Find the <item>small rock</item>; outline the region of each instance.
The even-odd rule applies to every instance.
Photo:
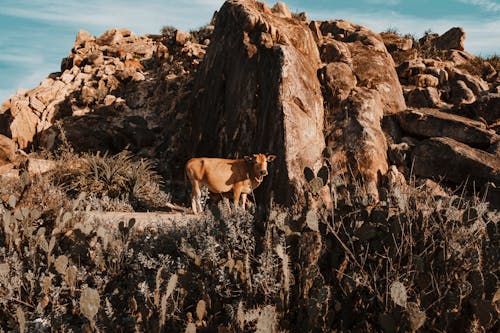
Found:
[[[83,62],[84,58],[80,55],[79,54],[75,54],[73,57],[73,65],[76,66],[80,66]]]
[[[312,31],[314,39],[316,42],[320,41],[323,37],[320,29],[320,25],[319,22],[313,20],[313,21],[310,22],[308,26],[311,31]]]
[[[38,116],[28,107],[21,109],[14,117],[14,118],[10,125],[10,131],[12,136],[12,140],[18,143],[19,149],[23,149],[27,147],[29,143],[31,143],[36,133],[37,123],[38,125],[39,120]]]
[[[133,32],[130,29],[126,28],[122,28],[118,30],[124,38],[125,37],[133,37],[135,36]]]
[[[352,62],[351,58],[351,54],[346,44],[340,41],[332,39],[328,39],[322,43],[319,49],[320,53],[321,60],[326,63],[335,62],[343,62],[348,63]]]
[[[6,164],[6,163],[14,161],[16,156],[16,146],[14,142],[9,138],[4,135],[0,134],[0,165]]]
[[[95,88],[85,85],[84,87],[83,85],[81,92],[81,96],[82,102],[88,105],[89,104],[93,103],[96,98],[97,92]]]
[[[280,1],[281,2],[277,2],[272,8],[272,12],[276,15],[285,18],[292,18],[292,14],[286,4]]]
[[[417,74],[411,78],[410,82],[414,84],[415,86],[424,88],[427,87],[437,87],[439,83],[439,79],[436,77],[432,75],[428,74]]]
[[[469,88],[465,82],[460,80],[453,82],[450,86],[450,95],[449,102],[455,105],[465,104],[469,104],[475,102],[476,98],[473,91]]]
[[[72,105],[72,115],[73,117],[77,117],[82,116],[87,114],[92,111],[91,110],[88,106],[84,106]]]
[[[96,66],[100,66],[104,64],[104,57],[102,52],[96,52],[92,54],[88,57],[88,59],[89,63],[94,65]]]
[[[85,30],[81,29],[77,34],[73,48],[77,49],[81,46],[87,41],[93,38],[90,34],[90,33]]]
[[[422,184],[424,191],[433,197],[439,196],[440,197],[448,197],[448,195],[440,184],[437,183],[430,179],[425,179]]]
[[[88,65],[85,65],[83,69],[83,72],[87,74],[91,74],[93,71],[93,70],[92,66]]]
[[[106,95],[104,99],[104,104],[107,106],[111,105],[115,102],[116,98],[114,95]]]
[[[326,89],[325,98],[331,103],[339,102],[345,100],[356,86],[357,82],[356,77],[350,67],[346,63],[338,62],[331,62],[320,70],[322,83]]]
[[[470,61],[475,59],[476,57],[473,55],[465,51],[455,50],[449,50],[446,55],[446,59],[452,62],[455,66],[462,65],[467,65]]]
[[[43,159],[33,158],[29,158],[28,161],[28,173],[32,175],[44,174],[45,173],[54,170],[56,167],[56,163],[53,161]]]
[[[34,96],[30,96],[30,107],[35,110],[39,113],[42,113],[45,108],[45,105],[38,99]]]
[[[413,41],[411,38],[407,38],[393,33],[381,33],[380,35],[382,38],[386,47],[389,52],[400,51],[406,51],[411,49],[413,45]]]
[[[416,88],[409,91],[405,94],[406,99],[408,106],[415,107],[423,108],[430,107],[439,107],[443,104],[440,98],[439,93],[436,88],[432,87],[427,87],[425,88]]]
[[[101,45],[102,46],[107,45],[111,45],[120,43],[123,39],[123,35],[122,34],[119,30],[115,29],[110,29],[103,34],[96,40],[97,44]]]
[[[404,142],[397,144],[391,144],[389,145],[388,154],[388,158],[391,164],[398,166],[404,166],[410,150],[410,148],[408,144]]]
[[[400,64],[396,69],[399,78],[407,79],[415,75],[420,74],[424,72],[426,68],[426,66],[422,61],[422,59],[418,58],[416,59],[408,60]]]
[[[75,76],[67,71],[65,71],[60,78],[62,82],[68,84],[73,80]]]
[[[181,30],[176,30],[175,35],[175,40],[178,45],[184,45],[191,37],[192,36],[188,33]]]
[[[141,81],[145,80],[145,78],[144,74],[143,74],[139,72],[135,72],[132,76],[132,79],[135,81]]]

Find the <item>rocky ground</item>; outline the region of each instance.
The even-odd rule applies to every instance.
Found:
[[[147,307],[156,329],[187,327],[196,322],[197,327],[207,326],[207,315],[192,304],[209,307],[209,327],[223,326],[228,330],[258,329],[268,315],[276,329],[321,331],[334,326],[338,331],[373,329],[388,331],[427,329],[492,330],[498,327],[498,269],[494,264],[498,249],[498,215],[493,211],[500,208],[500,58],[480,59],[464,50],[465,31],[455,27],[441,35],[429,33],[419,39],[390,32],[378,33],[344,20],[310,21],[305,13],[292,14],[282,2],[271,8],[260,2],[234,0],[225,2],[208,25],[189,34],[166,26],[160,35],[137,36],[127,29],[110,29],[98,38],[80,30],[69,56],[62,60],[60,72],[52,73],[33,90],[19,90],[1,105],[0,116],[0,180],[13,185],[0,193],[5,211],[20,215],[20,221],[32,221],[30,211],[37,207],[27,199],[42,177],[63,188],[57,194],[75,201],[84,192],[106,193],[95,199],[85,195],[86,210],[173,211],[172,220],[187,221],[179,212],[187,202],[183,182],[183,164],[192,156],[240,157],[257,152],[269,152],[278,156],[263,185],[255,193],[253,242],[265,238],[264,245],[247,248],[244,240],[233,240],[239,247],[222,254],[236,286],[224,302],[216,283],[200,273],[197,278],[213,285],[206,289],[202,305],[190,297],[186,280],[178,308],[165,318],[169,293],[161,302],[159,284],[151,307],[146,300],[134,313],[145,317]],[[186,230],[180,249],[168,254],[183,256],[187,263],[167,266],[171,276],[184,276],[187,268],[196,270],[202,260],[214,273],[222,258],[201,259],[189,249],[214,249]],[[271,272],[280,287],[248,283],[248,255],[259,257],[259,264],[252,265],[257,281],[259,268],[285,265]],[[121,316],[106,316],[100,309],[101,326],[115,321],[125,331],[132,326],[148,329],[143,319],[127,324]],[[97,174],[102,157],[105,165],[130,165],[129,170],[102,166],[99,186],[83,181]],[[120,303],[105,290],[108,280],[88,283],[109,297],[111,310]],[[72,244],[94,242],[91,229],[85,237],[66,235]],[[209,225],[225,225],[218,207]],[[470,273],[451,266],[440,272],[441,263],[466,266]],[[397,297],[398,283],[406,284],[404,301]],[[139,181],[130,175],[141,166],[145,176]],[[439,288],[447,279],[453,282],[445,292]],[[161,280],[167,269],[154,266]],[[218,242],[229,241],[218,234],[209,236]],[[93,329],[95,315],[84,314]],[[51,208],[48,217],[64,219]],[[197,320],[186,318],[185,312],[197,313]],[[418,259],[402,247],[419,251]],[[162,177],[161,189],[150,184]],[[400,262],[381,262],[396,255]],[[243,229],[247,218],[235,218]],[[0,322],[6,327],[18,315]],[[7,236],[3,248],[14,247]],[[430,276],[424,275],[425,269],[438,269]],[[70,203],[72,215],[81,208]],[[366,277],[378,275],[384,284]],[[359,313],[372,313],[355,322]],[[392,233],[396,243],[382,237]],[[4,234],[10,230],[4,217]],[[14,213],[24,207],[29,214]],[[369,299],[379,302],[370,309]],[[62,257],[66,248],[57,249]]]

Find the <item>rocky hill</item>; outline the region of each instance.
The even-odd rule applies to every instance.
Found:
[[[166,27],[161,35],[138,36],[126,29],[111,29],[97,38],[82,30],[77,35],[69,56],[62,60],[60,72],[52,73],[33,90],[19,91],[2,104],[0,112],[0,179],[20,179],[26,163],[38,163],[42,151],[56,151],[67,144],[77,153],[119,153],[126,149],[136,157],[146,158],[155,162],[157,172],[163,177],[164,191],[170,194],[173,201],[183,205],[187,202],[182,185],[184,163],[192,156],[240,157],[257,152],[270,152],[278,157],[264,183],[256,192],[256,200],[268,215],[276,205],[291,210],[290,215],[313,211],[297,221],[319,233],[315,214],[321,216],[350,205],[353,186],[366,210],[356,211],[364,221],[378,211],[372,207],[387,207],[394,189],[416,183],[434,196],[452,198],[440,187],[462,188],[466,196],[479,195],[492,208],[500,208],[500,60],[494,56],[488,61],[464,51],[465,31],[454,27],[442,35],[427,34],[419,40],[389,32],[379,34],[359,25],[342,20],[310,21],[304,13],[292,14],[283,2],[271,7],[256,1],[230,0],[225,3],[205,28],[189,33]],[[354,327],[354,313],[367,310],[355,302],[357,296],[349,296],[336,303],[329,298],[334,290],[333,276],[342,277],[348,264],[361,265],[350,256],[329,258],[323,251],[348,251],[337,230],[329,241],[315,233],[306,233],[292,242],[307,252],[292,253],[292,258],[311,266],[307,280],[295,282],[299,289],[285,295],[300,301],[294,310],[283,308],[306,330],[318,331],[334,322],[349,321],[336,328]],[[497,322],[480,316],[492,313],[490,302],[494,293],[485,292],[470,304],[482,329],[498,328]],[[385,226],[364,224],[364,229],[352,222],[358,238],[370,242],[386,228],[394,234],[394,222]],[[395,332],[397,319],[404,315],[392,313],[373,319],[386,332]],[[419,329],[419,304],[411,303],[409,327]],[[457,318],[433,323],[443,329],[460,326]],[[281,327],[291,330],[300,328],[282,318]],[[45,172],[56,164],[43,169],[27,168],[31,174]],[[253,320],[239,318],[242,331]],[[344,307],[359,308],[345,315]],[[276,250],[281,261],[289,257]],[[355,285],[363,285],[361,274]],[[378,286],[366,284],[363,288],[371,289]],[[264,316],[265,306],[256,316]],[[369,251],[362,245],[357,251]],[[302,318],[301,311],[311,317]]]
[[[241,3],[229,1],[221,8],[210,25],[191,35],[171,28],[162,35],[137,36],[127,29],[113,29],[96,38],[83,31],[79,32],[69,56],[62,61],[61,72],[53,73],[32,90],[20,91],[3,103],[0,115],[0,132],[2,136],[2,163],[15,162],[15,147],[26,151],[53,150],[59,145],[58,132],[64,130],[67,140],[78,151],[119,152],[126,147],[137,155],[156,159],[166,179],[182,179],[182,165],[188,157],[198,155],[235,157],[258,151],[273,152],[279,155],[278,165],[261,192],[268,200],[272,191],[278,203],[289,204],[304,188],[303,169],[309,167],[316,171],[323,165],[325,155],[334,174],[342,174],[349,168],[365,180],[367,192],[374,201],[379,200],[378,188],[390,165],[395,165],[408,177],[410,168],[415,175],[460,184],[466,179],[479,190],[491,184],[489,194],[499,185],[499,75],[492,65],[464,51],[465,31],[454,27],[441,36],[430,33],[418,41],[391,33],[377,34],[361,26],[340,20],[317,22],[293,15],[283,4],[271,8],[259,3]]]

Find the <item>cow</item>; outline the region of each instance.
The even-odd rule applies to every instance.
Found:
[[[186,175],[190,181],[192,188],[191,202],[193,213],[197,214],[202,211],[201,204],[201,187],[206,186],[211,193],[221,193],[233,192],[233,200],[235,208],[238,208],[241,196],[241,206],[244,211],[247,197],[247,196],[262,183],[264,176],[268,175],[267,166],[268,162],[271,162],[277,157],[273,155],[255,154],[252,156],[246,156],[242,159],[204,158],[192,158],[186,163],[185,170]]]

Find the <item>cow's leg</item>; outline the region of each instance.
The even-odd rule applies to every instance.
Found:
[[[241,193],[241,189],[239,187],[235,186],[233,190],[234,200],[234,206],[236,211],[239,205],[240,197]]]
[[[227,209],[227,211],[230,215],[232,213],[230,203],[230,201],[228,197],[224,196],[222,200],[222,207],[225,209]]]
[[[201,197],[201,190],[198,181],[194,180],[193,182],[192,180],[192,194],[191,201],[192,209],[194,214],[197,214],[202,211],[201,206],[201,201],[200,203]]]
[[[201,202],[201,191],[199,196],[198,194],[197,200],[198,208],[199,212],[203,212],[203,208]]]
[[[241,195],[242,203],[242,208],[244,212],[246,209],[247,193],[242,193]]]

